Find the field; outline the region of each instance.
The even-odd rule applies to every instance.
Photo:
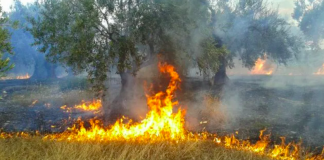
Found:
[[[184,82],[185,93],[179,94],[179,101],[187,106],[188,111],[186,119],[189,124],[188,129],[198,132],[204,130],[221,135],[227,135],[237,132],[237,138],[254,142],[258,140],[259,131],[266,128],[271,137],[271,145],[280,144],[280,137],[285,136],[288,142],[294,141],[298,142],[302,139],[305,149],[319,154],[324,143],[324,113],[322,99],[324,92],[324,86],[322,77],[282,77],[254,76],[252,77],[231,77],[231,82],[222,88],[216,86],[212,87],[198,79],[191,79]],[[210,141],[188,142],[183,142],[176,144],[165,142],[146,144],[127,142],[98,143],[92,142],[68,142],[44,141],[38,136],[25,139],[20,138],[6,139],[0,139],[0,157],[4,159],[252,159],[267,159],[250,152],[238,151],[223,148]],[[11,132],[24,131],[28,132],[37,130],[42,133],[63,132],[70,124],[65,121],[68,117],[76,118],[81,116],[85,119],[97,116],[91,113],[77,112],[66,114],[59,108],[64,105],[72,106],[79,103],[83,100],[90,100],[94,98],[88,83],[82,78],[72,78],[53,81],[35,82],[23,80],[0,81],[2,96],[0,103],[0,127],[2,131]],[[213,100],[212,111],[203,107],[199,108],[199,115],[195,114],[199,105],[204,104],[199,101],[205,101],[204,95],[208,94]],[[120,85],[118,79],[112,81],[110,92],[118,92]],[[221,107],[214,103],[220,96],[222,103]],[[195,116],[195,121],[189,118]],[[203,121],[207,123],[198,123]]]
[[[181,160],[193,160],[197,159],[214,160],[239,160],[237,159],[246,160],[255,160],[268,159],[264,157],[256,155],[252,153],[232,150],[228,150],[222,147],[217,147],[214,143],[208,142],[185,142],[178,144],[173,144],[166,142],[151,144],[142,144],[126,142],[113,142],[105,144],[99,143],[93,143],[61,142],[45,141],[45,142],[38,138],[34,138],[30,139],[18,139],[0,140],[0,155],[1,159],[10,159],[15,160],[24,159],[28,159],[32,160],[37,159],[60,160],[73,160],[80,159],[85,160],[89,159],[104,160],[116,159],[117,160],[122,160],[126,159],[131,160],[144,160],[148,159],[157,160],[170,160],[174,159]]]

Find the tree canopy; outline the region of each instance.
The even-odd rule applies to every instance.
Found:
[[[219,63],[217,63],[217,57],[228,53],[221,49],[216,49],[214,40],[212,35],[211,16],[209,6],[203,3],[199,0],[181,0],[177,1],[171,0],[157,0],[153,1],[147,0],[44,0],[37,4],[41,9],[39,18],[31,19],[32,27],[30,29],[36,40],[35,44],[41,46],[41,51],[46,53],[52,60],[62,62],[72,66],[74,70],[87,71],[91,80],[97,85],[98,89],[102,89],[108,73],[113,66],[117,67],[118,73],[130,73],[135,75],[139,68],[151,63],[157,54],[161,54],[164,59],[180,68],[184,68],[197,62],[201,56],[200,51],[215,58],[213,63],[207,65],[206,61],[200,60],[200,66],[217,70]]]
[[[221,39],[231,53],[231,57],[237,57],[242,60],[244,67],[251,68],[255,65],[255,61],[259,58],[263,58],[266,55],[276,62],[285,64],[291,57],[298,54],[301,50],[303,46],[302,45],[301,37],[293,35],[290,31],[290,24],[284,19],[280,17],[277,9],[273,9],[265,0],[240,0],[232,6],[231,3],[221,2],[222,5],[217,4],[223,8],[216,11],[217,20],[216,25],[216,30],[215,34],[219,35]]]
[[[103,84],[112,68],[116,66],[118,74],[127,73],[135,75],[140,68],[152,62],[156,54],[160,54],[168,62],[175,65],[181,70],[185,70],[191,66],[196,65],[205,73],[218,72],[220,65],[223,70],[228,66],[232,66],[231,59],[237,56],[242,60],[245,67],[252,68],[257,59],[266,55],[279,63],[284,63],[294,55],[299,53],[302,46],[299,38],[291,34],[289,30],[290,25],[278,15],[278,11],[267,6],[266,1],[257,0],[222,1],[218,0],[134,0],[42,0],[37,4],[40,9],[40,16],[36,18],[31,18],[32,27],[30,29],[35,39],[35,44],[40,46],[40,51],[44,52],[54,61],[58,61],[73,67],[76,71],[88,71],[90,79],[100,91],[104,88]]]
[[[1,5],[0,7],[0,76],[3,76],[5,72],[13,68],[15,66],[12,64],[10,64],[10,62],[9,58],[3,59],[3,55],[6,53],[13,54],[12,49],[12,47],[10,41],[10,34],[7,28],[9,28],[11,25],[7,16],[2,11]]]
[[[31,46],[34,42],[34,38],[30,32],[26,31],[26,28],[31,27],[31,25],[28,21],[29,18],[36,17],[38,14],[38,8],[36,5],[32,4],[23,5],[19,0],[15,0],[11,10],[8,14],[8,18],[13,21],[18,21],[19,23],[18,28],[14,30],[10,29],[11,35],[11,41],[15,54],[11,57],[12,61],[16,64],[16,67],[11,71],[17,74],[21,74],[26,72],[29,67],[31,72],[33,67],[33,74],[31,78],[37,80],[41,80],[49,78],[52,78],[51,71],[53,64],[52,64],[46,60],[45,55],[38,51],[36,46]]]
[[[312,41],[312,45],[310,46],[314,49],[318,49],[320,48],[320,44],[324,37],[324,1],[303,0],[299,0],[295,2],[295,8],[293,16],[293,18],[299,22],[299,26],[303,33],[304,33],[307,40]]]

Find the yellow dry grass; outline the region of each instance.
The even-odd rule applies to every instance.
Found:
[[[264,157],[248,152],[232,150],[217,146],[212,142],[205,141],[195,142],[183,142],[176,144],[168,142],[153,143],[153,144],[148,143],[122,142],[111,142],[107,143],[89,142],[68,142],[46,141],[42,140],[38,137],[31,138],[25,139],[20,138],[4,139],[0,139],[0,159],[5,160],[263,160],[268,158]]]

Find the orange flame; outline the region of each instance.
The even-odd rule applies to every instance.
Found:
[[[34,100],[30,106],[34,106],[38,101],[39,100]]]
[[[266,56],[264,60],[260,58],[259,57],[255,63],[255,66],[254,67],[250,73],[256,75],[273,75],[271,74],[275,71],[274,70],[273,66],[272,66],[268,64],[266,64],[267,60],[266,62]]]
[[[130,120],[124,117],[120,119],[113,125],[108,129],[102,128],[102,123],[98,120],[90,120],[91,128],[87,130],[83,127],[83,122],[79,121],[80,129],[77,129],[76,125],[71,129],[72,133],[70,132],[65,132],[61,134],[49,135],[44,138],[49,139],[64,139],[81,141],[86,140],[148,140],[152,141],[157,140],[176,140],[185,139],[184,119],[185,111],[180,109],[175,114],[173,111],[173,106],[178,104],[178,101],[173,101],[174,96],[174,92],[178,87],[181,81],[180,77],[173,66],[166,64],[159,64],[160,72],[169,74],[171,78],[170,82],[165,92],[159,92],[151,96],[146,94],[147,100],[147,104],[150,110],[147,114],[145,119],[138,123],[134,123]],[[66,109],[66,106],[62,106],[62,109]],[[128,123],[124,123],[125,120],[128,120]],[[79,108],[84,108],[82,107],[76,107]]]
[[[90,102],[86,102],[83,100],[81,105],[77,105],[73,108],[78,109],[86,111],[95,111],[100,110],[102,106],[101,101],[102,100],[93,100],[93,101],[89,103]]]
[[[30,77],[30,76],[27,72],[26,75],[19,76],[13,77],[2,77],[1,80],[6,80],[19,79],[29,79]]]
[[[90,119],[90,128],[85,128],[81,119],[78,119],[77,123],[71,128],[63,133],[49,134],[43,137],[43,139],[48,140],[88,141],[110,141],[114,140],[119,141],[123,140],[140,142],[141,141],[148,142],[163,141],[167,141],[171,140],[177,142],[181,140],[194,140],[192,141],[206,140],[210,139],[217,145],[223,146],[227,148],[252,152],[262,155],[277,159],[298,160],[296,159],[318,160],[324,158],[324,148],[322,154],[314,156],[312,155],[306,155],[305,157],[301,157],[301,144],[290,143],[286,144],[284,136],[281,139],[281,144],[273,147],[269,146],[270,140],[270,134],[264,134],[265,130],[260,131],[259,139],[254,145],[248,140],[238,140],[233,133],[231,136],[219,137],[217,135],[206,132],[200,133],[193,133],[189,132],[184,129],[184,119],[185,111],[180,109],[176,112],[173,111],[173,106],[178,105],[178,101],[174,101],[174,92],[179,86],[181,79],[173,66],[166,64],[159,64],[159,68],[162,73],[167,73],[170,75],[171,79],[165,92],[159,92],[153,95],[146,95],[147,99],[147,104],[150,109],[145,118],[141,122],[135,123],[131,120],[124,117],[120,119],[108,128],[104,128],[101,121],[94,119]],[[71,109],[80,108],[87,110],[101,106],[101,101],[98,100],[91,103],[82,102],[81,107],[69,108]],[[31,135],[23,132],[14,134],[2,133],[0,131],[0,138],[9,138],[18,137],[27,138]],[[65,110],[70,109],[66,106],[60,107]],[[235,134],[239,134],[238,130]],[[39,135],[37,131],[35,135]],[[57,127],[53,125],[52,127]]]
[[[314,75],[324,75],[324,63],[321,68],[319,68],[317,72],[314,73]]]
[[[237,139],[236,138],[233,133],[231,136],[225,136],[224,141],[225,139],[225,147],[238,149],[243,150],[249,150],[258,153],[264,153],[264,152],[270,141],[269,140],[270,135],[266,135],[264,136],[263,134],[265,130],[262,130],[261,129],[259,137],[261,139],[255,143],[257,144],[251,145],[250,141],[241,141]]]
[[[95,113],[99,113],[100,109],[101,111],[102,105],[101,101],[99,98],[98,100],[94,100],[89,102],[85,102],[83,99],[82,102],[80,105],[76,105],[73,107],[69,107],[66,105],[60,107],[60,108],[65,111],[63,112],[70,113],[74,110],[86,111],[90,111]]]
[[[30,77],[31,76],[27,73],[26,75],[18,76],[17,75],[16,79],[29,79]]]

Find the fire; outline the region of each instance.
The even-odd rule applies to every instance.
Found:
[[[16,79],[29,79],[30,77],[31,76],[27,73],[26,75],[18,76],[17,75]]]
[[[84,101],[83,100],[81,105],[77,105],[73,108],[80,109],[86,111],[96,111],[100,109],[102,107],[101,100],[93,100],[92,102],[88,103]]]
[[[259,136],[260,140],[256,142],[257,143],[253,145],[249,142],[251,141],[241,141],[235,138],[234,134],[233,134],[230,136],[225,136],[224,141],[225,139],[225,147],[238,149],[241,150],[249,150],[258,153],[264,153],[264,152],[270,141],[269,140],[270,135],[266,135],[264,136],[263,134],[265,130],[261,130]]]
[[[216,145],[225,147],[229,149],[233,149],[247,151],[277,159],[295,160],[303,158],[309,160],[318,160],[324,158],[324,151],[319,155],[302,155],[301,143],[296,144],[292,142],[287,144],[284,137],[281,138],[281,144],[270,146],[270,134],[265,134],[266,130],[260,130],[259,139],[255,144],[248,140],[240,140],[236,138],[234,134],[227,136],[222,137],[207,132],[197,133],[188,132],[184,126],[184,121],[185,111],[180,108],[178,111],[174,112],[174,106],[178,106],[178,101],[174,100],[175,96],[174,93],[179,86],[181,79],[173,66],[166,64],[159,64],[160,72],[169,75],[171,79],[166,90],[151,95],[147,94],[147,105],[149,110],[144,119],[139,122],[134,122],[130,119],[124,117],[116,121],[114,124],[107,128],[106,129],[100,120],[94,119],[90,119],[90,127],[85,127],[84,123],[80,118],[76,121],[75,125],[62,133],[54,133],[43,136],[43,140],[82,141],[97,141],[102,142],[119,141],[148,142],[148,143],[160,141],[174,142],[185,141],[203,141],[212,140]],[[76,105],[73,109],[66,106],[62,106],[61,109],[71,112],[74,109],[80,109],[86,111],[91,111],[100,109],[102,107],[101,100],[94,100],[91,102],[82,101],[81,105]],[[32,135],[23,132],[19,133],[0,133],[0,138],[12,138],[17,137],[28,138]],[[36,136],[41,135],[36,130]],[[50,127],[54,128],[57,126],[53,125]],[[238,130],[234,133],[238,135]]]
[[[259,57],[255,63],[255,66],[254,67],[250,73],[256,75],[273,75],[271,74],[275,71],[274,70],[273,66],[272,66],[268,64],[267,65],[266,57],[266,55],[264,60],[260,58]]]
[[[98,140],[102,141],[113,140],[148,140],[152,141],[159,140],[178,140],[185,139],[184,118],[185,112],[180,108],[177,112],[173,112],[173,106],[178,105],[178,101],[174,101],[174,92],[179,86],[181,80],[178,74],[173,66],[166,64],[159,64],[159,68],[161,73],[168,73],[171,79],[167,88],[164,92],[159,92],[153,95],[146,95],[147,99],[147,104],[149,108],[149,112],[147,114],[145,119],[138,123],[134,123],[131,119],[128,119],[124,117],[120,119],[113,125],[106,129],[102,126],[102,122],[94,119],[90,120],[91,127],[88,129],[85,128],[82,121],[80,119],[78,124],[71,128],[70,130],[60,134],[50,135],[46,136],[45,139],[63,139],[80,141],[89,140]],[[74,108],[85,108],[81,105]],[[62,106],[61,109],[67,109],[67,106]],[[76,127],[79,125],[81,127]]]
[[[65,111],[63,112],[69,113],[73,111],[73,110],[88,111],[92,112],[97,113],[101,110],[102,106],[102,103],[100,99],[96,100],[93,100],[89,102],[87,102],[83,100],[82,99],[82,103],[78,105],[76,105],[72,108],[65,105],[60,107],[60,108]]]
[[[314,75],[324,75],[324,63],[321,68],[319,68],[317,72],[314,73]]]
[[[19,79],[29,79],[30,77],[31,76],[27,73],[24,75],[13,77],[2,77],[1,80],[6,80]]]
[[[32,107],[33,106],[38,102],[38,100],[34,100],[30,106]]]
[[[225,136],[224,139],[224,143],[223,141],[224,146],[228,148],[240,150],[249,151],[270,157],[276,159],[281,159],[294,160],[301,159],[301,143],[296,144],[292,142],[287,144],[286,142],[285,144],[285,137],[281,137],[281,144],[279,145],[274,145],[274,147],[269,146],[270,140],[270,134],[264,135],[265,130],[261,130],[259,136],[260,140],[253,144],[248,140],[240,140],[236,138],[233,133],[231,136]],[[322,160],[324,157],[324,147],[323,150],[321,154],[319,155],[313,156],[307,155],[302,159],[311,160]],[[218,144],[222,144],[222,141],[218,138],[217,137],[214,141]],[[306,158],[306,157],[310,157],[311,158]]]

